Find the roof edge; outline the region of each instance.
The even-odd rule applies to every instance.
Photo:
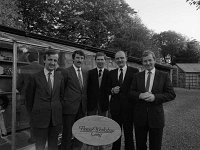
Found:
[[[0,31],[5,32],[12,34],[16,34],[16,35],[28,37],[40,40],[56,43],[65,45],[70,46],[72,46],[77,48],[81,48],[81,49],[90,51],[95,52],[95,53],[100,51],[105,53],[108,56],[114,58],[115,52],[103,49],[101,49],[85,45],[76,43],[66,40],[61,40],[57,38],[54,38],[42,35],[29,32],[22,30],[9,27],[1,25],[0,26]],[[142,63],[141,59],[134,57],[128,57],[128,61],[132,62],[136,62],[137,63],[142,64]],[[170,69],[173,67],[167,66],[166,66],[156,63],[156,67],[169,70]]]

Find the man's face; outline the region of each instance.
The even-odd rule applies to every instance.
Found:
[[[155,60],[152,55],[151,53],[150,55],[149,55],[145,57],[143,57],[142,61],[143,59],[142,63],[143,61],[143,67],[144,65],[145,69],[149,71],[153,69],[155,66],[156,61]]]
[[[58,62],[58,54],[49,54],[51,55],[46,55],[46,59],[44,60],[45,66],[45,67],[48,71],[52,71],[55,70]]]
[[[106,60],[105,62],[105,57],[103,56],[97,56],[95,62],[96,60],[96,63],[97,67],[101,69],[104,68],[105,64]]]
[[[123,68],[126,64],[127,60],[125,53],[121,51],[120,51],[116,53],[115,56],[115,61],[119,68]]]
[[[75,54],[75,56],[73,60],[74,65],[78,68],[80,68],[81,67],[84,60],[84,56],[78,55],[80,54]]]

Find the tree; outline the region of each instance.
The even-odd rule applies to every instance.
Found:
[[[109,49],[118,50],[123,50],[127,52],[129,57],[130,56],[137,57],[141,57],[142,53],[145,49],[151,49],[151,41],[150,43],[152,33],[143,23],[142,25],[141,19],[137,16],[133,17],[131,17],[126,20],[123,25],[114,36],[113,39],[108,46]]]
[[[185,44],[185,46],[180,52],[175,55],[175,62],[178,63],[198,63],[200,58],[200,43],[195,40],[187,40]]]
[[[18,12],[18,7],[16,5],[16,0],[1,0],[0,7],[0,24],[6,26],[12,27],[14,28],[21,29],[23,26],[21,19],[21,17]]]
[[[197,10],[200,9],[200,0],[186,0],[187,3],[188,1],[190,5],[195,5],[197,8]]]
[[[108,44],[112,37],[115,33],[124,23],[124,19],[135,13],[135,11],[131,8],[122,0],[67,0],[69,1],[63,0],[19,0],[18,6],[23,17],[23,21],[26,26],[27,31],[55,37],[67,40],[96,47],[102,47]]]
[[[20,8],[20,12],[23,17],[23,21],[26,26],[27,31],[36,33],[57,38],[66,40],[99,48],[109,49],[114,51],[118,50],[122,50],[127,51],[129,56],[140,57],[144,49],[149,49],[153,43],[150,40],[152,35],[152,31],[148,30],[146,26],[142,23],[139,17],[135,16],[136,12],[126,3],[122,0],[67,0],[69,1],[63,0],[18,0],[18,7]]]
[[[157,46],[160,50],[162,56],[166,64],[167,60],[168,55],[171,59],[171,62],[173,65],[174,61],[175,55],[179,53],[184,47],[185,45],[184,46],[185,42],[185,38],[182,35],[177,33],[173,31],[164,31],[159,34],[155,34],[152,39],[153,39],[155,45],[157,45]]]

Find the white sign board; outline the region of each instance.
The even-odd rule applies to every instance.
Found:
[[[121,135],[121,129],[117,122],[109,118],[101,116],[93,115],[95,116],[88,116],[80,119],[75,122],[72,128],[72,132],[75,137],[76,138],[80,141],[86,144],[96,146],[107,145],[112,143],[116,141]]]

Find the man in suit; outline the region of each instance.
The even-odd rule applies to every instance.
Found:
[[[36,150],[44,150],[45,148],[46,141],[48,141],[48,150],[57,150],[58,148],[57,144],[59,131],[60,127],[62,123],[62,102],[64,94],[64,80],[62,74],[59,72],[55,71],[56,65],[58,61],[58,53],[54,51],[47,51],[44,56],[44,62],[45,66],[43,70],[33,75],[32,80],[30,83],[29,87],[27,90],[27,96],[29,99],[27,106],[28,104],[28,110],[30,111],[31,117],[31,124],[33,128],[35,140],[36,140]]]
[[[164,124],[164,118],[163,103],[175,99],[176,96],[174,91],[168,74],[157,70],[155,68],[156,59],[154,53],[151,51],[144,51],[142,58],[142,62],[145,70],[142,72],[136,74],[132,82],[130,95],[133,99],[131,100],[135,102],[134,117],[134,122],[135,130],[136,144],[137,150],[147,150],[147,136],[149,133],[149,150],[161,150],[162,141],[162,137]]]
[[[89,71],[88,76],[88,85],[87,94],[88,98],[87,105],[87,110],[88,115],[97,115],[106,116],[106,114],[108,110],[109,104],[109,93],[110,95],[109,88],[109,84],[108,86],[109,80],[109,71],[103,67],[105,67],[106,60],[106,56],[104,53],[98,52],[97,54],[96,52],[95,60],[97,67]]]
[[[110,72],[110,82],[111,94],[112,94],[110,102],[110,108],[111,118],[117,122],[123,128],[125,139],[125,149],[128,150],[134,150],[133,133],[133,106],[130,101],[129,92],[132,80],[133,80],[133,76],[138,70],[134,68],[127,66],[126,61],[127,63],[127,58],[125,52],[123,51],[118,51],[115,55],[115,59],[116,63],[118,66],[118,68],[111,71]],[[121,144],[121,138],[114,142],[113,145],[112,150],[120,150]]]
[[[62,71],[63,73],[65,85],[65,89],[63,105],[63,124],[62,141],[62,145],[61,143],[62,150],[71,150],[73,145],[72,144],[72,127],[75,121],[85,116],[87,108],[86,99],[87,101],[87,90],[86,92],[87,86],[87,73],[81,68],[85,58],[85,54],[80,50],[76,50],[78,51],[73,52],[72,57],[73,61],[73,65],[70,67]],[[81,147],[81,144],[76,141],[78,146]]]
[[[29,100],[30,99],[26,99],[26,92],[27,88],[29,88],[28,86],[31,79],[31,75],[36,73],[40,71],[45,67],[41,65],[40,65],[38,61],[38,52],[28,52],[28,57],[27,55],[28,60],[30,63],[31,64],[20,67],[18,76],[17,81],[17,89],[20,93],[20,100],[24,102],[27,109],[28,110],[27,104]],[[35,141],[34,138],[33,134],[32,127],[30,127],[30,138],[28,140],[29,143],[33,143]],[[30,112],[29,110],[28,112]]]

